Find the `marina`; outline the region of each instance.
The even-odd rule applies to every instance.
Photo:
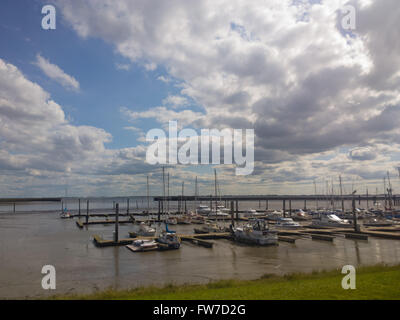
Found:
[[[152,199],[148,213],[146,201],[138,198],[139,209],[130,209],[128,214],[122,198],[115,198],[97,203],[95,199],[91,199],[88,211],[81,209],[81,214],[73,212],[77,209],[77,199],[67,201],[72,217],[68,219],[60,219],[61,203],[47,204],[30,204],[31,212],[4,212],[0,214],[1,243],[0,258],[3,267],[0,276],[0,296],[5,298],[21,296],[38,297],[48,294],[33,284],[41,279],[40,267],[44,264],[54,264],[57,269],[58,284],[56,293],[89,293],[110,286],[121,289],[145,285],[169,283],[201,283],[216,279],[254,279],[266,273],[281,274],[289,272],[308,272],[339,267],[344,264],[369,265],[378,263],[395,264],[400,260],[400,228],[396,224],[389,226],[362,226],[363,219],[359,220],[361,227],[357,232],[351,228],[314,228],[310,218],[298,222],[301,228],[277,228],[277,245],[262,246],[235,241],[229,229],[231,224],[238,227],[244,226],[254,219],[264,219],[271,229],[275,229],[276,220],[266,218],[279,212],[283,217],[281,201],[269,201],[269,211],[258,207],[258,201],[241,203],[239,212],[253,212],[251,208],[257,208],[255,218],[235,214],[227,217],[203,217],[212,223],[229,232],[195,233],[194,228],[201,228],[208,224],[179,224],[166,226],[164,222],[168,217],[178,217],[186,214],[178,211],[177,204],[170,203],[170,215],[161,214],[158,221],[158,203]],[[149,253],[138,250],[131,251],[128,247],[138,240],[154,241],[167,229],[175,233],[182,241],[179,249],[172,250],[159,242]],[[138,229],[142,221],[157,230],[153,237],[132,236]],[[304,209],[302,201],[292,201],[293,217],[296,209]],[[27,257],[36,257],[27,265],[21,262]],[[351,202],[344,205],[351,210]],[[308,210],[304,212],[308,215],[312,212]],[[288,210],[286,216],[291,217]]]

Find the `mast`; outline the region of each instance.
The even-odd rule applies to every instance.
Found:
[[[335,209],[334,196],[334,187],[333,176],[331,179],[331,201],[333,211]]]
[[[328,180],[325,180],[325,190],[326,188],[325,193],[325,194],[327,205],[329,202],[329,184]]]
[[[147,214],[151,213],[150,212],[150,206],[149,191],[149,177],[147,174]]]
[[[170,202],[169,195],[170,197],[169,188],[169,172],[168,170],[167,177],[167,199],[168,197],[167,206],[167,212],[169,215],[169,209],[170,211],[169,206]]]
[[[162,214],[164,214],[165,198],[165,167],[162,167],[163,183],[163,194],[162,209]]]
[[[195,180],[195,198],[194,207],[194,211],[197,215],[197,199],[198,191],[198,187],[197,182],[198,184],[197,177],[196,175]]]
[[[182,213],[184,213],[183,204],[184,190],[184,181],[182,181],[182,187],[181,202]]]
[[[390,179],[389,171],[387,171],[388,183],[389,188],[388,189],[389,205],[390,211],[392,208],[392,187]]]
[[[386,211],[387,203],[386,188],[386,177],[383,178],[384,184],[384,191],[385,205],[385,209]]]
[[[216,169],[214,169],[215,185],[215,197],[216,197],[215,201],[215,205],[216,215],[217,213],[217,176]]]
[[[314,188],[316,199],[316,210],[318,210],[318,203],[317,190],[315,178],[313,182],[314,184]]]
[[[341,202],[342,208],[342,212],[344,212],[344,204],[343,195],[342,182],[341,175],[339,175],[340,189]]]

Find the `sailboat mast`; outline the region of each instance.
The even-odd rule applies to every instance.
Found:
[[[384,191],[385,205],[385,210],[387,206],[387,202],[386,189],[386,177],[383,178],[384,184]]]
[[[195,198],[194,207],[194,211],[197,215],[197,201],[198,187],[197,183],[198,183],[197,179],[197,175],[195,178]]]
[[[217,176],[216,169],[214,169],[215,185],[215,205],[216,215],[217,213]]]
[[[181,202],[182,213],[184,213],[183,204],[184,190],[184,181],[182,181],[182,187]]]
[[[168,171],[167,176],[167,200],[168,198],[167,203],[167,212],[169,215],[169,209],[170,211],[169,206],[170,202],[169,195],[170,197],[169,188],[169,176],[170,178],[169,173]]]
[[[147,214],[151,213],[150,212],[150,206],[149,191],[149,177],[147,174]]]
[[[388,189],[389,205],[390,211],[392,208],[392,187],[390,179],[389,171],[387,171],[388,183],[389,187]]]
[[[340,189],[341,202],[342,206],[342,212],[344,212],[344,206],[343,193],[342,182],[341,175],[339,175]]]
[[[165,198],[165,167],[162,168],[163,180],[163,195],[162,210],[162,214],[164,214]]]
[[[317,190],[315,178],[313,182],[314,184],[314,190],[316,198],[316,210],[318,210],[318,203]]]
[[[333,211],[335,209],[334,194],[334,187],[333,176],[331,179],[331,201]]]

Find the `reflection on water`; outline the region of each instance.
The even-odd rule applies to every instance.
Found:
[[[92,241],[93,234],[99,234],[111,240],[114,226],[97,225],[81,230],[76,227],[74,220],[63,220],[53,213],[36,214],[0,214],[0,298],[12,297],[39,296],[58,293],[85,293],[109,287],[124,288],[153,284],[200,282],[206,282],[217,279],[228,278],[254,279],[268,273],[282,274],[289,272],[309,272],[316,270],[339,268],[346,264],[359,265],[367,265],[381,263],[395,264],[400,262],[400,241],[371,238],[367,241],[345,239],[337,236],[333,243],[300,238],[295,244],[280,242],[279,246],[267,247],[252,247],[233,243],[227,240],[216,240],[213,249],[208,249],[188,243],[183,243],[180,250],[161,252],[133,253],[123,247],[96,248]],[[57,273],[57,291],[47,292],[41,289],[41,267],[46,264],[55,265]],[[121,237],[126,237],[135,227],[131,225],[121,225],[120,230]],[[194,226],[188,225],[173,226],[179,232],[191,233]]]

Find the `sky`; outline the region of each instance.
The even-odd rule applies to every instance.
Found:
[[[204,128],[255,129],[254,170],[251,175],[236,176],[235,165],[169,165],[171,194],[179,194],[184,181],[186,194],[194,194],[194,179],[198,176],[200,194],[213,194],[213,169],[217,169],[221,194],[309,194],[326,193],[328,189],[339,193],[339,176],[343,179],[344,193],[358,188],[358,193],[383,193],[383,178],[389,173],[395,191],[400,189],[400,181],[397,169],[400,165],[399,89],[400,79],[400,8],[397,0],[310,1],[276,0],[263,1],[223,0],[120,1],[100,0],[53,1],[3,0],[0,4],[0,191],[0,197],[64,196],[67,190],[69,196],[103,196],[146,195],[146,176],[149,175],[151,194],[162,194],[162,168],[146,162],[146,133],[153,128],[167,129],[169,121],[177,121],[179,129],[190,128],[200,132]],[[42,28],[42,7],[49,4],[56,8],[56,29],[47,31]],[[355,7],[355,30],[346,30],[341,23],[347,14],[342,10],[347,4]]]

